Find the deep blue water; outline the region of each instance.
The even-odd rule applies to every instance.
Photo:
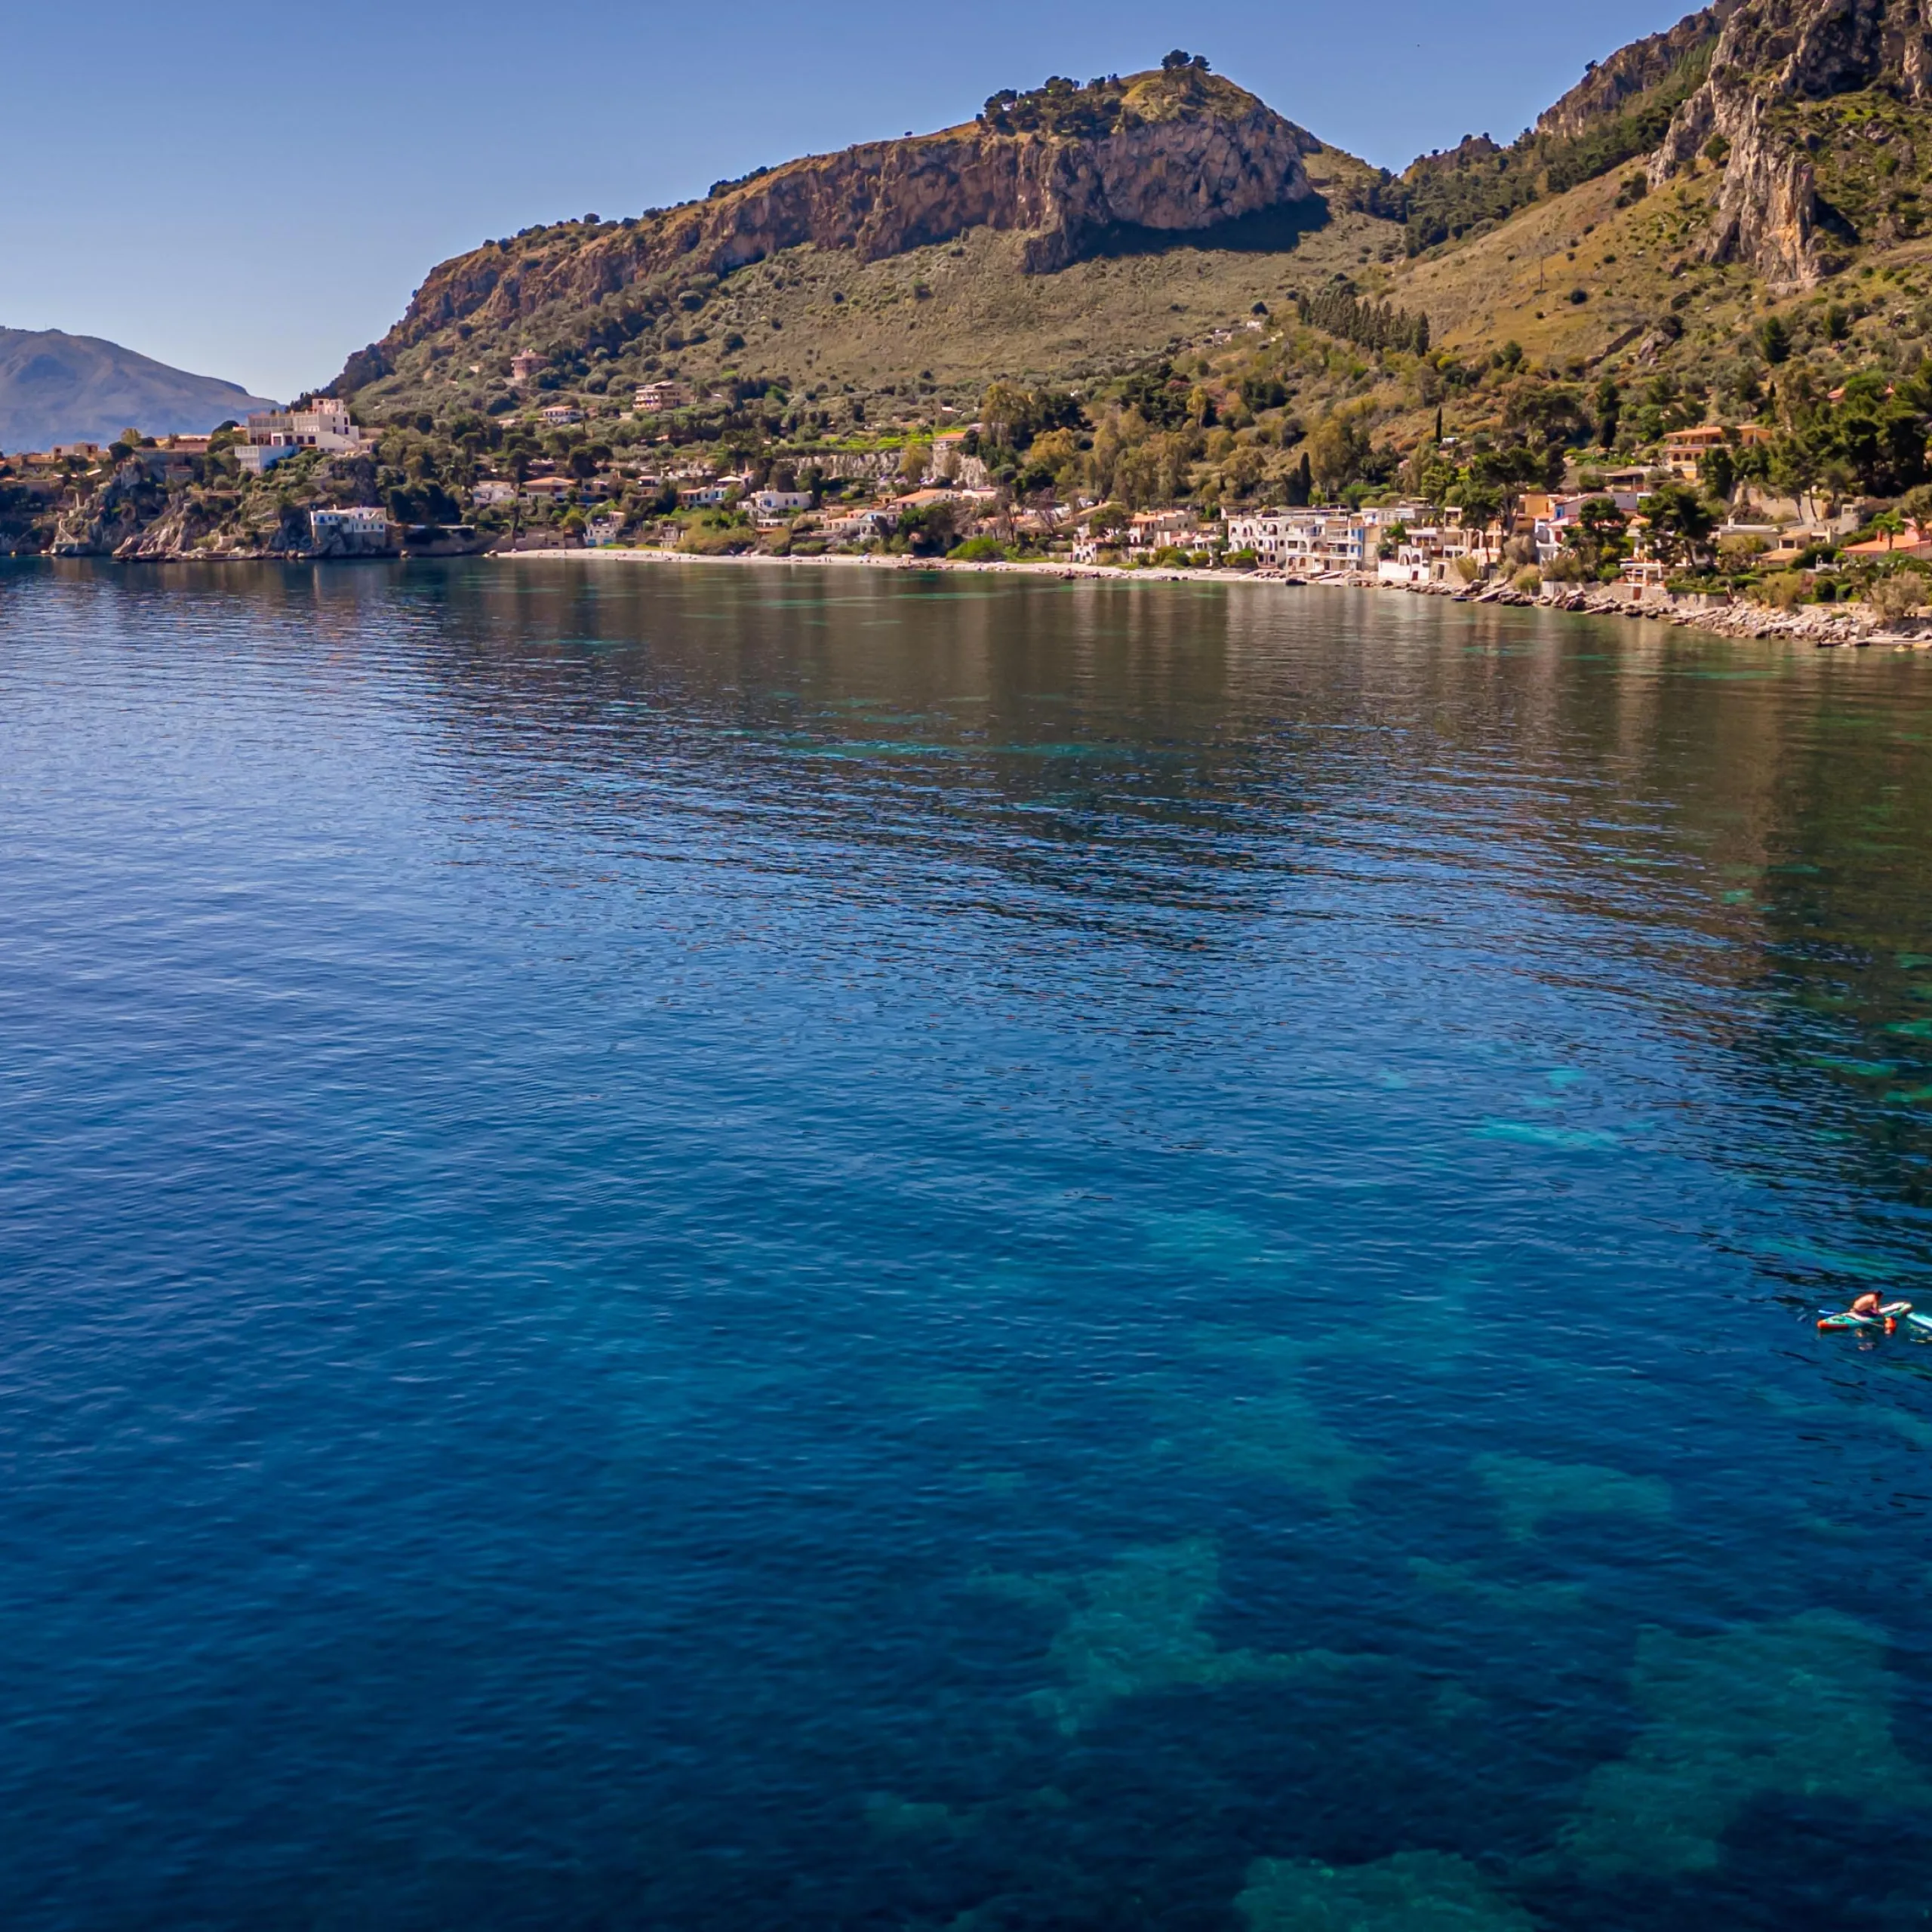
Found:
[[[1932,1301],[1932,664],[1361,595],[541,563],[198,573],[19,565],[0,573],[0,1909],[9,1927],[1447,1928],[1894,1927],[1932,1916],[1932,1347],[1816,1334],[1816,1311],[1870,1281]]]

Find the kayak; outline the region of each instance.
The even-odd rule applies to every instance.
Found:
[[[1932,1327],[1932,1318],[1913,1315],[1912,1304],[1903,1300],[1884,1304],[1875,1315],[1858,1315],[1847,1311],[1826,1312],[1817,1322],[1819,1330],[1874,1329],[1890,1332],[1895,1329],[1900,1318],[1910,1318],[1916,1325]]]

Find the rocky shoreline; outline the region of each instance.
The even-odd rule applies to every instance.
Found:
[[[1269,573],[1169,568],[1140,568],[1051,561],[968,562],[896,555],[838,554],[783,558],[753,553],[712,556],[661,549],[614,546],[597,549],[497,551],[489,553],[497,559],[557,558],[737,567],[783,565],[1036,575],[1066,580],[1197,583],[1226,587],[1235,584],[1275,588],[1330,587],[1444,598],[1455,601],[1644,620],[1743,640],[1782,640],[1823,648],[1884,647],[1932,650],[1932,617],[1888,620],[1863,605],[1808,605],[1783,611],[1737,599],[1679,597],[1660,591],[1635,596],[1611,586],[1555,586],[1534,595],[1504,585],[1467,589],[1442,585],[1389,585],[1364,573],[1335,574],[1311,580]]]

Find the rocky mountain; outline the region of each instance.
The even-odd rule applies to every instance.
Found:
[[[1601,62],[1591,62],[1583,80],[1537,117],[1534,134],[1567,142],[1581,140],[1596,127],[1625,114],[1683,72],[1687,62],[1709,57],[1725,22],[1738,8],[1743,0],[1718,0],[1716,4],[1684,17],[1672,28],[1632,42]]]
[[[0,450],[42,449],[57,443],[109,441],[131,424],[149,434],[203,433],[251,411],[276,406],[231,383],[176,369],[103,339],[47,331],[0,330]]]
[[[335,386],[374,417],[511,411],[540,389],[595,415],[617,413],[627,385],[669,375],[702,394],[786,392],[800,420],[855,426],[970,405],[991,380],[1090,385],[1158,357],[1197,352],[1340,278],[1358,296],[1427,315],[1437,350],[1481,355],[1515,344],[1541,361],[1588,371],[1623,355],[1654,368],[1732,356],[1773,309],[1818,297],[1864,315],[1878,305],[1854,280],[1901,287],[1932,224],[1931,30],[1917,0],[1720,0],[1604,57],[1507,144],[1475,134],[1392,176],[1331,148],[1236,85],[1183,58],[1149,73],[996,95],[975,121],[937,134],[809,158],[717,185],[705,200],[615,222],[589,217],[529,229],[437,266],[384,340],[351,358]],[[515,378],[517,353],[534,352],[539,374]]]
[[[1022,272],[1041,275],[1064,269],[1124,229],[1180,236],[1312,201],[1303,151],[1318,144],[1241,88],[1192,63],[1082,86],[1057,78],[1033,94],[995,96],[977,122],[926,137],[870,143],[796,162],[715,188],[707,200],[627,222],[565,224],[490,244],[434,269],[389,336],[352,360],[338,387],[354,389],[395,370],[402,351],[446,331],[504,331],[560,305],[583,308],[663,277],[721,276],[803,245],[871,262],[952,240],[973,229],[1019,232]]]
[[[1779,291],[1810,287],[1844,263],[1847,242],[1898,239],[1917,226],[1921,174],[1916,143],[1932,132],[1924,112],[1932,81],[1932,32],[1918,0],[1749,0],[1726,17],[1704,82],[1678,109],[1647,171],[1653,188],[1670,180],[1703,155],[1724,168],[1715,217],[1701,250],[1706,260],[1745,262]],[[1821,171],[1841,192],[1833,198],[1821,189]],[[1897,141],[1887,157],[1874,152]]]

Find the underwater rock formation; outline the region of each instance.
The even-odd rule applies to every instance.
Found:
[[[1586,1783],[1582,1810],[1563,1835],[1565,1855],[1598,1883],[1629,1872],[1668,1876],[1712,1869],[1721,1863],[1725,1832],[1758,1797],[1783,1792],[1829,1796],[1867,1805],[1876,1798],[1903,1812],[1932,1802],[1932,1784],[1899,1748],[1891,1731],[1891,1677],[1880,1660],[1882,1634],[1846,1615],[1819,1609],[1789,1619],[1693,1638],[1652,1629],[1640,1639],[1632,1687],[1644,1724],[1626,1757],[1598,1766]]]
[[[1314,1861],[1259,1860],[1251,1868],[1235,1907],[1250,1932],[1536,1932],[1531,1915],[1495,1889],[1477,1866],[1459,1856],[1428,1850],[1404,1851],[1370,1863],[1332,1866]]]
[[[1193,1540],[1128,1550],[1109,1566],[1065,1582],[1051,1578],[989,1577],[982,1584],[1012,1598],[1058,1611],[1065,1619],[1048,1654],[1065,1681],[1029,1700],[1064,1734],[1073,1735],[1123,1699],[1174,1688],[1213,1688],[1236,1683],[1284,1683],[1340,1675],[1365,1660],[1318,1649],[1286,1654],[1221,1650],[1200,1623],[1220,1592],[1218,1551],[1211,1540]]]
[[[1506,1534],[1512,1542],[1527,1543],[1537,1535],[1547,1518],[1565,1515],[1628,1515],[1657,1522],[1669,1516],[1673,1505],[1669,1485],[1659,1478],[1635,1475],[1605,1466],[1560,1463],[1497,1452],[1477,1457],[1471,1465],[1494,1495]]]

